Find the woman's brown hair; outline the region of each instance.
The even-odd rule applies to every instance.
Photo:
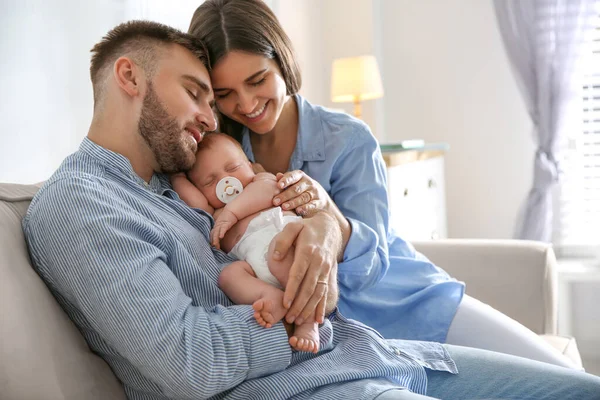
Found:
[[[301,76],[299,66],[290,40],[272,11],[262,0],[207,0],[196,9],[191,21],[188,33],[201,40],[207,48],[211,65],[216,65],[221,59],[231,51],[237,50],[260,55],[275,60],[280,69],[286,85],[288,95],[295,95],[301,87]],[[220,114],[220,130],[230,135],[241,142],[242,125]]]

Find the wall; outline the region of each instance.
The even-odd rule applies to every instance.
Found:
[[[47,179],[65,157],[76,149],[87,132],[91,119],[93,106],[91,84],[89,78],[90,49],[106,32],[117,24],[130,19],[144,18],[170,24],[186,31],[192,14],[201,0],[141,0],[99,1],[55,0],[51,2],[43,0],[2,0],[0,16],[0,52],[2,59],[0,66],[0,162],[0,182],[34,183]]]
[[[316,6],[313,0],[288,2],[281,0],[277,3],[279,17],[294,42],[305,71],[305,89],[311,101],[352,112],[352,104],[331,103],[329,96],[331,62],[336,58],[372,53],[379,59],[385,93],[384,98],[363,103],[364,119],[381,142],[390,142],[421,137],[429,142],[446,142],[451,145],[446,161],[447,196],[449,235],[453,237],[510,238],[513,234],[516,217],[530,187],[534,148],[531,136],[531,124],[509,66],[497,27],[491,1],[471,0],[375,0],[329,0]],[[307,66],[320,85],[315,88],[313,79],[308,79]],[[322,37],[315,41],[315,34]]]
[[[450,144],[446,165],[449,235],[455,237],[512,238],[516,215],[529,189],[533,160],[533,143],[530,136],[531,124],[509,66],[497,27],[491,1],[470,0],[385,1],[381,13],[383,32],[383,72],[387,91],[384,104],[388,140],[411,138],[422,138],[431,142],[446,142]]]
[[[284,29],[289,36],[298,57],[302,75],[302,87],[300,93],[310,101],[321,104],[328,95],[330,89],[323,84],[328,78],[330,71],[327,67],[326,63],[322,61],[325,51],[322,38],[323,36],[325,16],[318,10],[323,0],[313,0],[291,1],[282,0],[276,1],[272,0],[271,5]]]
[[[280,22],[292,41],[300,62],[303,78],[303,86],[300,93],[312,102],[352,113],[353,105],[349,103],[334,103],[330,101],[331,65],[335,58],[346,57],[374,53],[378,46],[373,25],[374,21],[374,3],[380,3],[367,0],[304,0],[298,1],[270,0]],[[382,120],[378,116],[379,99],[363,103],[363,118],[378,135],[379,140],[383,137]]]
[[[85,4],[86,12],[82,3],[62,0],[51,3],[40,1],[19,2],[15,1],[3,2],[0,18],[0,50],[3,60],[0,66],[0,167],[0,182],[36,182],[47,178],[65,156],[74,150],[87,130],[91,116],[91,87],[88,76],[89,60],[89,50],[105,31],[117,22],[119,11],[115,1],[101,7],[94,3]],[[88,13],[94,17],[80,18]]]

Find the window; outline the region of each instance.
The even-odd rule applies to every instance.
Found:
[[[581,126],[566,136],[561,144],[563,157],[561,167],[563,174],[557,192],[558,201],[555,202],[555,236],[554,241],[558,256],[576,257],[600,256],[600,18],[598,18],[598,26],[593,35],[591,53],[585,61],[581,107],[579,107]]]

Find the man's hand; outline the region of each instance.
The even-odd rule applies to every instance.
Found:
[[[342,242],[340,227],[335,218],[325,212],[319,212],[314,216],[298,222],[289,223],[274,239],[274,257],[279,260],[283,259],[293,244],[295,246],[294,261],[290,269],[288,281],[284,296],[284,306],[289,309],[286,315],[286,320],[290,323],[300,324],[305,321],[315,312],[315,318],[319,323],[323,323],[325,313],[332,311],[337,302],[337,278],[329,276],[333,271],[334,275],[337,270],[337,257],[340,251]]]
[[[220,241],[225,235],[230,228],[238,222],[238,217],[232,212],[227,209],[227,207],[223,207],[218,214],[219,215],[215,214],[216,218],[214,226],[210,233],[211,239],[211,244],[218,249],[220,249]]]

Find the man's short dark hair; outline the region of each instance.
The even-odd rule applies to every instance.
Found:
[[[119,57],[128,56],[145,71],[147,77],[151,78],[155,71],[157,62],[161,57],[160,53],[165,46],[173,44],[181,45],[191,52],[210,70],[210,64],[207,49],[201,41],[193,36],[166,25],[155,22],[138,20],[126,22],[117,26],[107,33],[100,42],[91,49],[92,54],[90,72],[94,95],[94,104],[96,105],[102,96],[103,88],[107,72],[111,70],[114,63]]]

